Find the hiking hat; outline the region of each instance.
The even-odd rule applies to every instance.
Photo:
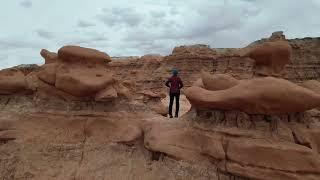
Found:
[[[178,70],[177,69],[173,69],[172,72],[173,75],[178,75]]]

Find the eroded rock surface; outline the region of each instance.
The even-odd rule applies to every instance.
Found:
[[[280,114],[294,112],[301,112],[319,107],[320,103],[320,96],[312,91],[285,80],[271,77],[260,78],[242,81],[237,85],[229,89],[218,91],[211,91],[197,87],[190,87],[185,92],[187,97],[194,106],[198,108],[209,109],[232,110],[237,110],[252,114]]]
[[[215,91],[228,89],[239,84],[239,81],[231,76],[227,74],[216,74],[212,75],[206,72],[202,72],[201,75],[201,79],[205,89]],[[201,87],[201,83],[199,80],[195,85]]]
[[[280,70],[287,73],[281,78],[256,78],[257,71],[254,60],[243,56],[245,50],[257,47],[262,43],[283,41],[286,37],[280,32],[276,32],[268,39],[258,41],[243,49],[213,49],[204,45],[183,46],[175,48],[170,56],[164,56],[152,54],[141,57],[132,57],[127,60],[119,58],[111,58],[106,54],[93,49],[70,46],[64,47],[56,54],[44,50],[40,53],[46,60],[46,64],[40,67],[30,68],[17,67],[0,71],[0,92],[4,92],[0,97],[0,179],[7,179],[224,179],[228,180],[239,179],[320,179],[320,140],[320,111],[316,109],[319,105],[318,81],[320,76],[317,70],[319,58],[317,39],[288,40],[292,49],[292,62],[278,61],[274,64],[270,63],[273,57],[286,57],[287,53],[282,54],[281,48],[258,52],[258,61],[266,57],[268,64],[262,64],[270,75],[279,75]],[[185,85],[181,97],[181,117],[172,119],[166,118],[168,101],[167,90],[164,83],[173,67],[178,68]],[[22,95],[27,90],[33,92]],[[208,72],[201,76],[202,71]]]
[[[5,69],[0,71],[0,94],[4,95],[8,95],[22,92],[26,91],[27,87],[27,82],[26,84],[25,76],[20,70],[14,69]]]
[[[320,82],[316,80],[308,80],[310,81],[306,81],[301,84],[301,86],[302,86],[315,92],[316,93],[320,94]]]
[[[61,61],[57,66],[56,79],[55,86],[60,89],[75,96],[89,96],[95,94],[109,85],[113,83],[112,73],[107,70],[106,64],[110,61],[110,57],[106,54],[92,49],[84,48],[73,46],[65,46],[60,49],[58,53],[59,58]]]
[[[176,123],[172,122],[172,123],[164,121],[153,121],[147,122],[144,126],[144,131],[145,135],[144,139],[144,143],[146,147],[154,151],[158,151],[166,154],[175,158],[182,160],[188,160],[190,161],[204,163],[211,160],[208,156],[217,161],[217,163],[225,158],[225,153],[222,146],[221,141],[217,138],[210,136],[208,136],[198,131],[191,128],[189,129],[183,124]]]
[[[66,46],[59,49],[59,50],[57,55],[44,50],[41,51],[41,55],[46,59],[57,59],[54,61],[50,61],[50,64],[47,63],[41,67],[41,69],[38,74],[39,79],[49,84],[54,86],[58,89],[63,91],[73,96],[80,97],[89,96],[94,97],[96,94],[114,83],[113,74],[108,70],[107,65],[112,59],[105,53],[92,49],[75,46]],[[101,99],[100,97],[97,99]]]
[[[53,52],[51,52],[45,49],[42,49],[40,53],[40,54],[45,60],[45,64],[56,63],[54,62],[58,61],[58,54]]]
[[[38,75],[39,79],[49,84],[54,86],[56,81],[56,76],[57,64],[55,63],[49,63],[51,64],[46,64],[42,66],[38,73]]]
[[[102,52],[94,49],[89,48],[85,48],[77,46],[64,46],[58,50],[58,58],[63,60],[67,62],[75,62],[77,63],[82,62],[88,64],[95,63],[99,64],[103,63],[107,63],[111,61],[111,59],[108,54]]]
[[[278,76],[283,72],[285,65],[290,64],[291,60],[292,49],[289,43],[285,41],[278,41],[274,42],[266,42],[256,46],[245,55],[255,60],[256,73],[264,75],[269,75]]]

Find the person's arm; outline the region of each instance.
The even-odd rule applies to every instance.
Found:
[[[166,81],[165,85],[170,88],[169,82],[170,84],[170,78]]]

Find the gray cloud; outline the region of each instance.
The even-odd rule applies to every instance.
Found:
[[[166,13],[162,11],[151,11],[151,16],[154,18],[162,18],[166,16]]]
[[[25,8],[31,8],[33,4],[32,3],[30,0],[25,0],[21,2],[20,1],[20,5]]]
[[[21,49],[38,49],[42,47],[43,45],[43,44],[36,41],[27,41],[19,39],[11,39],[7,38],[9,39],[0,39],[0,49],[4,50]]]
[[[257,2],[259,0],[239,0],[241,1],[253,3],[253,2]]]
[[[77,25],[79,27],[83,28],[95,26],[95,24],[88,21],[82,20],[80,20]]]
[[[102,41],[106,41],[108,39],[102,36],[101,37],[97,36],[96,37],[82,38],[75,38],[64,42],[68,42],[65,44],[70,44],[79,45],[83,44],[92,45],[102,42],[102,43],[107,44]]]
[[[87,32],[83,32],[82,31],[81,36],[77,35],[74,35],[74,33],[70,33],[69,36],[62,39],[59,39],[58,42],[59,46],[70,45],[77,45],[89,47],[94,47],[105,46],[109,44],[108,39],[105,35],[106,34],[94,31],[91,31]]]
[[[53,33],[42,29],[39,29],[35,31],[38,36],[45,39],[53,39],[54,37]]]
[[[143,18],[142,14],[138,13],[136,10],[136,9],[130,7],[118,8],[120,7],[115,7],[111,9],[104,8],[106,9],[103,9],[103,13],[97,16],[98,20],[109,26],[122,25],[132,26],[136,26],[140,24],[143,20]]]
[[[255,16],[260,13],[257,8],[250,6],[241,6],[236,9],[237,5],[221,4],[209,4],[205,6],[186,7],[185,11],[190,13],[180,14],[176,13],[178,17],[173,19],[170,17],[164,17],[163,18],[160,13],[151,13],[149,18],[145,17],[144,22],[138,27],[133,29],[129,29],[127,35],[123,40],[131,41],[144,42],[152,40],[163,40],[181,42],[187,42],[192,41],[195,43],[208,39],[204,42],[209,42],[208,38],[215,39],[218,34],[223,31],[230,31],[241,28],[246,25],[248,17]],[[155,18],[155,16],[161,16],[161,21],[156,20],[160,18]],[[173,7],[169,10],[172,11]]]
[[[171,7],[170,10],[170,14],[173,15],[177,15],[179,12],[177,8],[175,7]]]
[[[245,46],[251,42],[264,37],[268,37],[273,31],[283,30],[287,34],[289,38],[294,34],[298,34],[304,32],[301,25],[305,23],[305,27],[309,27],[308,32],[314,31],[316,27],[320,28],[319,24],[312,14],[316,13],[320,6],[310,2],[303,2],[292,4],[292,1],[286,0],[280,2],[273,0],[268,1],[264,0],[259,1],[253,0],[242,0],[234,1],[227,0],[223,1],[206,1],[206,3],[196,3],[196,1],[192,1],[185,4],[181,1],[170,1],[172,6],[168,10],[173,16],[164,17],[159,22],[151,12],[150,18],[144,17],[144,20],[139,27],[133,29],[129,29],[124,40],[134,42],[143,51],[151,49],[142,44],[145,42],[158,41],[164,41],[171,45],[173,41],[176,45],[185,44],[207,43],[212,47],[241,47]],[[309,11],[297,17],[296,12],[302,9]],[[169,52],[167,47],[163,46],[162,52]],[[292,17],[296,17],[298,21],[293,21]]]

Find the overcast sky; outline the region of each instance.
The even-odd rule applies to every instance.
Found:
[[[69,44],[76,45],[98,49],[107,53],[111,56],[121,56],[140,55],[154,53],[165,55],[171,53],[174,46],[189,44],[208,44],[212,47],[242,47],[255,40],[270,36],[271,32],[283,30],[288,38],[313,37],[320,36],[320,0],[0,0],[0,69],[16,65],[33,63],[40,64],[44,62],[39,54],[41,49],[45,48],[51,51],[57,51],[61,46]]]

